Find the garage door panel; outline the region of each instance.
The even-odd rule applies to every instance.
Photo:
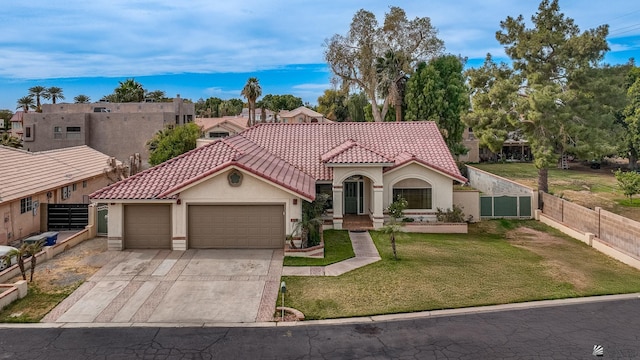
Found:
[[[280,205],[190,205],[188,211],[188,239],[190,248],[282,248],[284,240],[284,207]]]
[[[125,248],[156,248],[167,249],[171,248],[171,236],[172,232],[171,223],[171,207],[168,205],[125,205],[124,237]]]

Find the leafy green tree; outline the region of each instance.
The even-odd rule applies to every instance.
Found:
[[[19,138],[12,136],[7,132],[3,132],[5,133],[0,134],[0,145],[15,148],[22,148],[23,146],[22,142]]]
[[[81,94],[74,97],[74,103],[90,103],[91,101],[90,97],[86,95]]]
[[[369,102],[366,96],[362,91],[358,93],[352,94],[348,98],[347,102],[348,116],[348,121],[357,122],[363,122],[367,121],[365,115],[365,110],[367,106],[370,106]]]
[[[318,103],[317,111],[322,114],[327,118],[331,120],[340,122],[347,121],[349,117],[349,111],[346,92],[340,90],[328,89],[317,99]]]
[[[10,121],[10,120],[13,116],[13,112],[11,110],[7,109],[2,109],[4,110],[0,110],[0,120],[1,128],[5,130],[9,130],[11,126]]]
[[[559,155],[571,150],[589,147],[590,142],[601,142],[596,129],[605,129],[612,124],[597,123],[600,111],[584,111],[592,94],[581,86],[589,80],[584,78],[590,68],[596,67],[608,49],[607,42],[608,26],[604,25],[581,33],[574,21],[560,13],[558,1],[543,0],[532,20],[533,28],[527,28],[522,14],[516,18],[509,17],[500,23],[501,30],[496,33],[496,38],[512,61],[512,68],[504,64],[497,66],[489,54],[482,68],[467,71],[473,96],[472,100],[473,112],[466,117],[467,121],[480,136],[482,142],[488,145],[491,150],[496,150],[512,131],[517,131],[529,141],[538,171],[538,189],[548,192],[548,168],[557,162]]]
[[[26,114],[31,107],[31,109],[35,108],[33,96],[29,95],[28,96],[24,96],[17,100],[17,108],[15,109],[22,109]]]
[[[468,110],[470,106],[469,95],[469,90],[465,82],[465,78],[463,74],[463,59],[452,55],[445,55],[434,59],[428,63],[420,63],[417,69],[407,82],[405,94],[406,112],[406,120],[430,120],[436,122],[452,154],[459,155],[466,151],[462,143],[462,135],[464,131],[465,125],[461,118]]]
[[[202,132],[200,127],[194,123],[189,123],[174,128],[161,130],[152,139],[147,142],[147,146],[150,151],[149,163],[154,166],[196,148],[196,140],[201,136]]]
[[[626,79],[628,83],[622,88],[627,90],[624,97],[625,101],[625,107],[620,113],[617,119],[617,123],[621,125],[622,129],[620,132],[620,154],[629,159],[629,169],[636,169],[638,159],[640,156],[640,68],[636,67],[632,67],[628,72]]]
[[[29,89],[29,95],[35,98],[36,102],[36,112],[42,112],[41,103],[41,97],[44,98],[48,97],[47,93],[47,89],[43,86],[41,86],[37,85],[30,88]]]
[[[325,41],[325,58],[335,76],[341,80],[344,88],[354,86],[364,91],[372,105],[372,113],[374,120],[379,122],[384,120],[389,104],[390,96],[380,96],[379,76],[376,67],[377,59],[385,56],[388,51],[392,51],[400,62],[396,66],[407,74],[411,74],[413,70],[413,64],[419,61],[425,61],[440,53],[443,47],[443,42],[436,37],[437,31],[432,25],[428,17],[408,19],[404,10],[398,7],[390,7],[389,12],[385,14],[384,24],[380,26],[374,14],[363,9],[359,10],[354,16],[348,33],[344,36],[336,34]],[[384,98],[382,108],[377,107],[380,98]]]
[[[256,107],[262,108],[262,118],[264,122],[266,119],[266,110],[269,110],[273,112],[276,118],[281,110],[292,110],[301,106],[303,106],[303,102],[301,98],[290,95],[292,94],[278,95],[266,94],[268,95],[263,96],[261,100],[256,103]]]
[[[236,98],[225,100],[220,104],[219,109],[219,116],[237,116],[241,114],[244,106],[242,99]]]
[[[215,97],[211,97],[205,100],[200,98],[195,105],[196,114],[200,116],[211,118],[212,117],[222,117],[219,113],[219,108],[223,101],[222,99]]]
[[[144,101],[146,91],[142,85],[134,79],[130,78],[119,82],[119,86],[114,89],[113,99],[117,102],[123,103],[130,102],[140,102]]]
[[[56,104],[57,100],[64,100],[65,98],[64,94],[63,93],[63,88],[53,86],[46,89],[46,97],[47,99],[51,99],[52,103],[52,104]]]
[[[640,193],[640,174],[634,171],[625,172],[619,169],[614,172],[615,177],[618,183],[618,187],[623,191],[624,195],[628,197],[630,204],[633,200],[632,196]]]
[[[255,114],[256,108],[256,101],[262,94],[262,89],[257,78],[252,77],[247,80],[247,82],[241,92],[241,95],[247,99],[249,107],[249,126],[252,126],[256,124],[256,118]]]

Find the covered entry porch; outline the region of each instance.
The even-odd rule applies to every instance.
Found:
[[[360,230],[381,228],[384,222],[383,203],[382,167],[375,169],[367,169],[367,171],[347,169],[334,168],[334,180],[332,185],[333,195],[333,229],[339,229]]]

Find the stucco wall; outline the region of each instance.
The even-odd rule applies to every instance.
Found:
[[[465,220],[470,218],[472,222],[476,222],[480,221],[480,196],[479,191],[475,190],[453,190],[453,204],[461,207],[463,211],[465,216]]]
[[[453,200],[453,181],[452,179],[418,164],[412,163],[384,174],[384,208],[388,207],[393,201],[393,185],[402,180],[414,178],[428,182],[432,188],[432,209],[421,209],[431,213],[435,213],[437,208],[446,209],[452,208]],[[409,215],[414,212],[421,210],[405,210],[405,214]]]
[[[61,187],[53,188],[47,191],[31,195],[32,202],[38,201],[39,205],[35,213],[32,210],[25,213],[21,213],[20,204],[20,199],[0,204],[0,214],[2,218],[0,221],[0,245],[16,242],[32,234],[42,231],[46,226],[46,207],[49,203],[54,204],[67,203],[65,204],[83,203],[84,196],[104,187],[108,184],[108,180],[105,176],[87,179],[87,187],[83,187],[83,179],[76,182],[76,191],[72,191],[69,199],[61,200]],[[47,197],[47,192],[51,192],[51,197]],[[72,186],[74,182],[71,182],[66,185]]]
[[[187,213],[188,205],[193,204],[271,204],[285,205],[285,233],[290,235],[295,225],[294,219],[300,219],[302,200],[298,197],[274,184],[270,183],[247,172],[240,171],[243,175],[242,185],[235,187],[230,186],[227,177],[231,169],[199,183],[180,193],[181,205],[174,204],[174,237],[187,237]],[[295,198],[297,204],[293,204]]]
[[[503,195],[526,196],[534,196],[534,191],[530,188],[510,180],[487,172],[468,165],[467,168],[469,184],[474,188],[479,190],[484,193],[498,196]]]
[[[89,131],[88,115],[83,113],[63,114],[27,113],[24,117],[24,126],[32,126],[32,140],[26,140],[23,145],[24,149],[35,152],[62,148],[83,145],[89,145],[87,137]],[[80,134],[71,134],[66,132],[66,127],[80,127]],[[62,131],[59,138],[54,137],[54,127],[61,127]]]

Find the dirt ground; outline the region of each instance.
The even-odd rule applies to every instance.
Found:
[[[53,291],[84,281],[90,277],[109,261],[116,253],[107,251],[107,239],[104,237],[97,237],[85,241],[69,249],[47,261],[37,263],[34,278],[40,288],[45,291],[53,290]],[[29,275],[29,270],[27,270],[27,278]],[[20,279],[17,276],[14,281]]]
[[[556,280],[569,282],[578,290],[585,290],[589,285],[588,279],[585,274],[575,270],[573,265],[553,255],[554,252],[565,243],[565,240],[548,233],[525,227],[520,227],[511,231],[506,234],[507,239],[515,246],[531,251],[547,259],[552,258],[556,260],[546,260],[545,263],[549,275]]]

